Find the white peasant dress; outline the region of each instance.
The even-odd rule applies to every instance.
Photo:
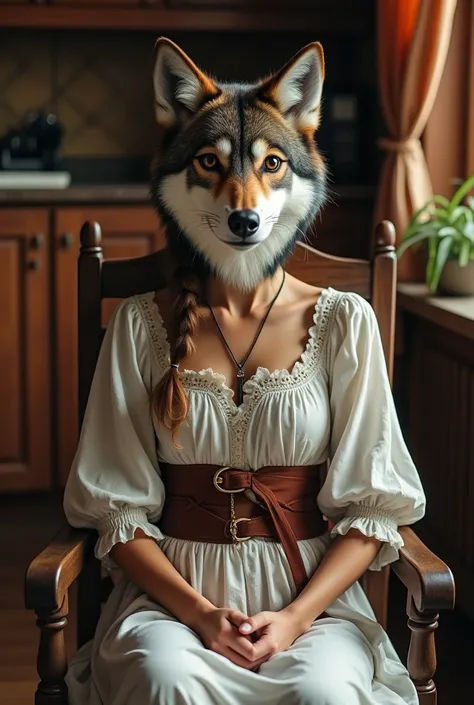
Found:
[[[217,607],[232,607],[250,616],[264,610],[278,611],[295,599],[295,589],[288,563],[280,544],[256,537],[240,544],[210,544],[165,537],[157,526],[165,500],[159,463],[226,465],[251,471],[267,465],[316,465],[329,458],[329,473],[317,499],[321,512],[336,525],[330,533],[298,542],[309,577],[316,570],[335,534],[345,535],[352,527],[383,542],[371,569],[376,571],[396,559],[403,542],[397,526],[413,524],[425,514],[424,491],[401,434],[388,379],[377,322],[371,306],[357,295],[326,288],[317,304],[305,351],[291,371],[260,368],[244,385],[244,402],[237,407],[223,377],[210,370],[180,372],[190,398],[191,414],[180,434],[181,450],[173,445],[169,433],[153,422],[148,396],[169,365],[169,344],[152,292],[121,302],[108,328],[100,354],[75,460],[67,484],[63,507],[72,526],[97,528],[99,536],[95,554],[110,569],[109,551],[115,543],[131,541],[137,528],[154,538],[182,576]],[[122,575],[104,607],[95,638],[79,650],[70,663],[67,678],[71,705],[397,705],[418,703],[416,691],[384,630],[378,624],[360,583],[354,584],[326,610],[328,616],[319,620],[286,651],[273,656],[257,673],[240,668],[219,654],[205,648],[198,636]]]

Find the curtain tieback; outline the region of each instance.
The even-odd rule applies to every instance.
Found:
[[[390,152],[407,152],[421,144],[418,138],[412,137],[404,139],[399,140],[388,137],[384,137],[377,140],[377,144],[380,148]]]

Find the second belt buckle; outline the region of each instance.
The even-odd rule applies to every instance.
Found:
[[[230,531],[232,538],[233,542],[243,542],[248,540],[252,537],[249,536],[245,537],[239,537],[237,534],[237,525],[242,522],[248,522],[252,520],[249,518],[240,518],[236,519],[232,519],[230,525]]]

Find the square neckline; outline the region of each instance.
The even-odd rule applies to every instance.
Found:
[[[195,370],[185,368],[177,371],[184,385],[190,390],[214,391],[219,399],[224,401],[232,415],[246,411],[263,391],[293,388],[307,381],[314,369],[318,366],[326,338],[334,299],[338,292],[331,287],[323,289],[314,307],[313,316],[313,324],[308,328],[306,343],[300,355],[290,369],[280,368],[271,371],[263,366],[258,366],[255,371],[243,384],[243,399],[240,405],[236,404],[234,391],[228,384],[224,374],[214,371],[211,367]],[[146,302],[144,316],[152,341],[155,355],[164,373],[171,363],[171,350],[167,331],[154,292],[136,298]]]

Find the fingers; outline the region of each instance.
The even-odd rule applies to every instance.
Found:
[[[248,670],[250,670],[257,665],[245,658],[228,646],[224,645],[214,650],[224,656],[237,665]]]
[[[221,646],[217,652],[224,656],[237,665],[248,670],[257,671],[260,666],[268,659],[266,658],[260,659],[257,661],[250,661],[242,656],[236,652],[231,648],[227,646]]]
[[[270,614],[267,612],[262,612],[249,618],[246,618],[244,622],[240,624],[239,628],[239,632],[242,634],[249,635],[268,625],[270,621]]]
[[[247,637],[239,636],[237,632],[234,631],[225,635],[225,642],[228,647],[234,650],[242,656],[251,661],[255,660],[254,659],[254,653],[255,647]]]
[[[254,647],[249,638],[239,634],[238,630],[228,618],[223,618],[221,621],[219,631],[216,633],[214,641],[210,645],[210,649],[217,651],[219,647],[226,647],[230,648],[246,659],[253,660],[254,652]]]
[[[229,610],[228,617],[229,621],[237,627],[238,627],[249,619],[248,617],[238,610]]]
[[[255,661],[263,661],[268,660],[272,656],[278,652],[277,646],[272,638],[268,634],[264,634],[253,646],[254,650],[254,657]]]

